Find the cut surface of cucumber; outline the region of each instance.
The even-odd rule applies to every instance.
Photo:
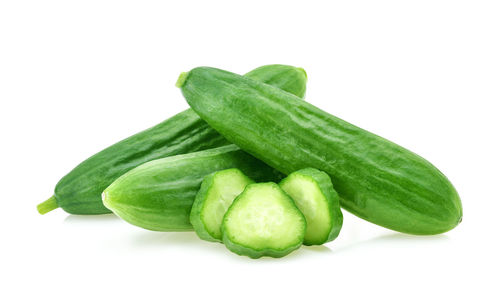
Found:
[[[280,187],[292,198],[299,209],[304,215],[307,222],[307,226],[304,241],[304,245],[319,245],[332,240],[338,236],[342,225],[343,217],[340,208],[339,197],[333,187],[330,177],[325,173],[319,170],[312,168],[307,168],[294,172],[280,182]]]
[[[249,184],[254,183],[251,179],[245,175],[239,169],[233,168],[212,173],[204,178],[200,189],[194,201],[190,216],[190,221],[199,237],[202,239],[210,241],[221,241],[222,238],[221,229],[222,220],[227,210],[234,200],[245,188]]]
[[[224,216],[222,226],[223,241],[227,248],[235,253],[253,258],[258,258],[263,256],[282,257],[300,247],[303,241],[306,228],[306,220],[291,198],[275,183],[266,183],[250,184],[245,189],[234,201]]]

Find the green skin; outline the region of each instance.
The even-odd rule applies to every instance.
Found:
[[[54,195],[46,201],[38,205],[38,211],[43,214],[59,207],[72,214],[103,214],[111,212],[102,204],[101,195],[102,191],[116,179],[130,170],[146,162],[165,157],[219,147],[230,144],[227,140],[199,118],[193,110],[188,109],[151,128],[136,134],[109,147],[94,155],[81,163],[59,181],[55,188]],[[277,87],[301,97],[305,94],[307,77],[303,69],[285,65],[267,65],[258,68],[246,74],[246,76]]]
[[[224,217],[221,229],[222,231],[222,241],[229,250],[241,256],[246,256],[255,259],[265,256],[279,258],[287,255],[298,248],[302,245],[306,229],[306,220],[304,216],[296,206],[294,202],[276,183],[268,182],[269,183],[249,184],[239,196],[237,196],[229,208]],[[282,249],[278,249],[266,247],[263,243],[256,244],[255,246],[246,245],[238,242],[234,239],[234,235],[229,232],[227,227],[228,221],[238,210],[238,206],[239,202],[245,199],[252,199],[252,195],[248,193],[255,187],[270,187],[281,194],[283,198],[281,202],[286,208],[293,211],[293,215],[296,216],[296,220],[301,221],[301,230],[299,230],[300,237],[294,242],[290,242],[286,248]]]
[[[282,174],[246,153],[234,145],[228,145],[223,147],[150,161],[131,170],[114,181],[102,194],[102,199],[105,206],[121,218],[131,224],[142,228],[157,231],[180,231],[193,229],[190,223],[190,211],[197,193],[204,177],[216,171],[232,168],[238,168],[245,174],[257,181],[280,180]]]
[[[222,237],[220,233],[211,232],[206,223],[205,218],[210,214],[206,214],[207,200],[212,191],[217,191],[216,181],[223,174],[229,172],[240,175],[242,179],[246,180],[245,184],[250,184],[255,182],[247,177],[238,169],[233,168],[221,171],[218,171],[208,175],[204,178],[200,188],[195,198],[190,214],[190,221],[196,233],[201,239],[214,242],[222,242]],[[231,181],[223,180],[223,182],[229,182]]]
[[[276,88],[236,74],[214,68],[200,67],[180,75],[182,93],[191,107],[203,119],[230,141],[269,165],[286,174],[307,167],[317,168],[327,173],[340,196],[342,207],[365,220],[393,230],[411,234],[428,235],[446,232],[458,225],[462,217],[461,201],[455,189],[447,178],[435,167],[423,158],[396,144],[342,120],[290,94]]]
[[[320,245],[332,241],[337,238],[342,227],[343,221],[343,216],[340,207],[339,197],[337,193],[334,189],[330,177],[325,173],[313,168],[306,168],[294,172],[280,182],[279,184],[282,189],[286,183],[293,183],[295,178],[303,179],[307,179],[314,183],[317,188],[319,189],[322,194],[323,198],[328,206],[328,213],[330,214],[329,221],[325,223],[325,227],[322,238],[315,240],[308,240],[307,231],[304,240],[304,245]],[[305,215],[307,222],[310,219]]]

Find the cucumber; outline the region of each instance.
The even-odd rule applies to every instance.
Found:
[[[38,205],[39,213],[44,214],[59,207],[71,214],[102,214],[111,212],[102,204],[101,195],[102,191],[121,175],[143,163],[160,158],[224,146],[230,143],[202,120],[190,109],[189,109],[174,116],[151,128],[134,135],[113,145],[94,155],[81,163],[59,181],[55,188],[54,195],[46,201]],[[277,87],[303,97],[307,78],[303,69],[285,65],[265,65],[245,74],[249,77]]]
[[[306,220],[293,201],[277,184],[270,182],[269,183],[253,184],[248,185],[245,189],[233,202],[223,218],[222,229],[223,242],[229,250],[237,254],[257,258],[264,256],[277,257],[282,257],[297,249],[302,245],[306,228]]]
[[[131,170],[114,181],[102,194],[103,204],[115,214],[129,223],[143,228],[155,231],[174,231],[193,230],[190,221],[190,213],[192,205],[204,177],[214,172],[231,168],[238,168],[255,181],[278,181],[284,176],[277,171],[233,145],[222,147],[192,153],[163,158],[145,163]]]
[[[334,240],[338,235],[342,226],[343,218],[340,208],[339,197],[334,189],[329,176],[323,172],[313,168],[307,168],[292,173],[279,183],[280,187],[292,198],[299,209],[305,216],[307,223],[307,227],[304,240],[304,245],[319,245]]]
[[[462,219],[462,208],[460,198],[449,180],[434,166],[423,158],[396,144],[344,121],[282,90],[236,74],[213,68],[201,67],[182,74],[178,83],[186,100],[199,116],[231,142],[269,165],[286,174],[304,168],[311,167],[324,171],[331,177],[333,185],[339,194],[343,208],[368,221],[403,233],[427,235],[442,233],[454,228]]]
[[[190,221],[194,229],[200,238],[209,241],[221,241],[222,236],[220,231],[223,217],[229,207],[233,201],[245,188],[249,184],[253,183],[253,180],[249,178],[237,168],[232,168],[210,174],[204,178],[199,191],[194,201],[190,214]]]

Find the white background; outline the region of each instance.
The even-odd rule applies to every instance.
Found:
[[[0,296],[184,296],[191,295],[254,296],[324,295],[329,296],[498,296],[500,181],[499,167],[500,33],[499,1],[386,1],[226,1],[5,1],[0,1],[0,65],[1,193]],[[200,241],[194,233],[156,233],[133,227],[113,216],[70,216],[59,209],[44,216],[37,215],[36,204],[51,196],[56,182],[82,160],[117,141],[153,125],[188,107],[174,84],[179,73],[203,64],[243,73],[263,64],[283,63],[304,67],[309,74],[307,100],[328,112],[400,144],[427,158],[449,177],[463,199],[464,222],[446,234],[429,237],[408,236],[378,227],[345,213],[344,226],[338,239],[321,247],[301,249],[284,258],[253,260],[230,253],[222,245]]]

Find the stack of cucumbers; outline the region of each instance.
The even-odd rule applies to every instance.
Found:
[[[69,213],[85,215],[113,213],[133,225],[156,231],[177,231],[194,230],[201,239],[221,243],[235,253],[253,258],[265,256],[282,257],[304,245],[320,245],[333,240],[339,235],[343,220],[340,207],[370,222],[400,232],[418,235],[429,235],[443,233],[457,226],[462,218],[461,200],[451,182],[434,166],[423,158],[396,144],[342,120],[304,101],[307,77],[303,69],[285,65],[265,65],[242,76],[215,68],[199,67],[180,75],[177,84],[191,108],[149,129],[134,135],[105,149],[81,163],[59,181],[52,197],[38,205],[38,211],[43,214],[60,207]]]

